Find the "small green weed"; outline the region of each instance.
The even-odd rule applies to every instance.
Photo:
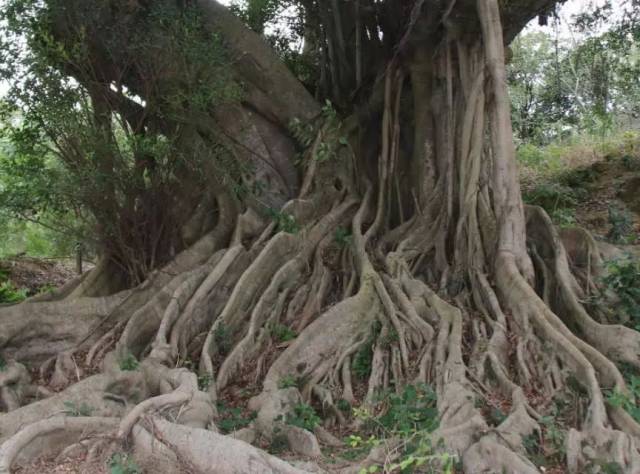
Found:
[[[198,385],[199,390],[203,391],[207,391],[212,382],[212,378],[209,374],[206,374],[202,375],[198,375],[197,379]]]
[[[293,215],[288,213],[276,210],[270,208],[267,212],[268,212],[269,216],[276,224],[277,230],[280,231],[291,234],[295,234],[300,231],[300,227]]]
[[[295,339],[297,336],[296,332],[291,329],[287,326],[282,324],[272,324],[269,328],[270,333],[274,338],[280,342],[286,342]]]
[[[119,368],[123,371],[133,371],[137,370],[139,366],[139,362],[134,355],[128,352],[118,360]]]
[[[320,424],[321,420],[313,408],[309,404],[301,403],[294,406],[293,413],[288,413],[285,420],[287,424],[299,427],[312,432],[316,426]]]
[[[238,430],[247,426],[256,418],[257,414],[256,412],[244,413],[241,407],[228,407],[221,402],[217,402],[218,413],[221,418],[217,421],[217,425],[223,433],[229,433]]]
[[[111,458],[109,462],[110,474],[142,474],[143,471],[138,467],[134,460],[129,457],[129,455],[122,453],[115,453]]]
[[[1,356],[0,357],[0,372],[2,372],[6,371],[8,365],[5,359]]]
[[[278,382],[278,387],[279,389],[283,389],[293,387],[300,387],[300,379],[292,375],[288,374],[281,378]]]

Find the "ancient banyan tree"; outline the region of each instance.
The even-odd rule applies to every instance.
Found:
[[[293,56],[287,46],[268,44],[262,35],[268,2],[243,17],[212,0],[15,0],[6,3],[5,23],[31,56],[21,89],[28,92],[29,73],[49,80],[36,86],[58,88],[55,114],[26,94],[15,100],[40,119],[41,132],[70,174],[90,170],[79,189],[94,189],[83,198],[95,221],[101,259],[94,269],[55,292],[0,309],[0,474],[39,458],[86,453],[87,464],[116,451],[128,452],[151,472],[306,472],[312,464],[296,462],[334,443],[359,424],[343,405],[374,413],[384,409],[378,394],[419,383],[434,388],[438,426],[429,432],[435,472],[441,459],[454,459],[456,472],[540,473],[524,442],[539,435],[550,404],[571,390],[579,394],[565,443],[565,469],[577,473],[617,466],[623,472],[640,472],[640,426],[620,407],[607,402],[606,389],[627,393],[620,366],[640,367],[640,332],[609,322],[584,304],[603,270],[603,252],[610,252],[583,230],[557,230],[541,208],[522,205],[505,75],[509,41],[531,20],[554,10],[555,0],[303,0],[288,4],[298,20],[303,45]],[[373,465],[388,467],[403,452],[389,439],[359,461],[334,466],[315,460],[326,471],[356,472]],[[256,417],[235,435],[219,433],[217,401],[230,399]],[[322,419],[313,434],[284,421],[302,403],[315,407]],[[286,440],[288,456],[275,456],[264,449],[276,436]],[[369,354],[367,374],[353,372],[364,350]],[[497,421],[487,414],[498,399],[505,415]],[[137,145],[124,150],[122,137]],[[276,328],[290,336],[278,340]]]

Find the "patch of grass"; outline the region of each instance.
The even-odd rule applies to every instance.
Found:
[[[123,371],[133,371],[137,370],[139,366],[139,362],[134,355],[128,352],[118,360],[119,368]]]

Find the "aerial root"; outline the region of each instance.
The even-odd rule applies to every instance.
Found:
[[[75,444],[81,438],[85,438],[91,435],[102,434],[116,427],[118,422],[117,418],[87,417],[69,417],[59,416],[36,422],[27,426],[0,445],[0,474],[10,474],[12,468],[16,462],[30,461],[45,455],[57,454],[63,447]],[[34,449],[29,449],[31,444],[37,439],[41,441],[33,445]]]

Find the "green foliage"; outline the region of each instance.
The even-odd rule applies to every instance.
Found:
[[[297,118],[295,118],[290,121],[289,125],[289,129],[293,138],[295,139],[299,146],[303,149],[309,148],[312,144],[315,138],[317,131],[313,124],[306,122],[304,122]]]
[[[65,401],[63,404],[65,408],[64,412],[69,416],[76,417],[86,417],[91,416],[92,412],[93,412],[93,408],[88,405],[84,402],[79,405],[72,401]]]
[[[163,263],[180,244],[177,229],[191,216],[174,211],[177,191],[187,175],[193,177],[190,186],[205,189],[204,160],[217,162],[218,146],[211,137],[205,150],[184,146],[183,123],[219,104],[239,100],[242,91],[233,78],[225,47],[216,35],[205,28],[198,9],[190,4],[158,2],[143,6],[137,15],[114,14],[106,3],[85,9],[81,2],[8,0],[0,15],[3,29],[0,77],[11,85],[0,110],[1,129],[0,174],[0,212],[16,220],[42,223],[65,238],[57,239],[64,243],[82,241],[89,248],[102,248],[134,283],[141,281],[150,270]],[[120,79],[106,77],[93,66],[107,58],[112,62],[107,69],[120,71]],[[135,94],[119,81],[125,76],[137,86]]]
[[[214,342],[219,354],[221,355],[225,355],[229,353],[232,347],[232,335],[230,330],[223,324],[219,324],[214,331]]]
[[[296,387],[300,388],[302,380],[290,374],[288,374],[281,378],[278,382],[278,387],[279,389],[283,389],[292,387]]]
[[[341,411],[346,413],[350,413],[352,409],[351,403],[350,402],[346,400],[341,398],[336,403],[336,407]]]
[[[623,393],[617,390],[610,390],[605,392],[607,402],[613,406],[620,407],[624,409],[636,422],[640,422],[640,378],[635,371],[628,371],[622,370],[629,393]]]
[[[2,372],[6,371],[8,365],[5,359],[0,355],[0,372]]]
[[[231,433],[247,426],[256,418],[257,414],[256,412],[245,413],[241,407],[229,407],[219,401],[217,404],[218,413],[220,418],[217,421],[217,425],[223,433]]]
[[[371,371],[371,367],[373,355],[373,349],[372,342],[364,344],[359,348],[354,357],[352,363],[352,369],[355,374],[358,378],[362,380],[366,379],[369,375]]]
[[[552,182],[550,183],[541,183],[523,196],[526,203],[543,207],[547,212],[551,212],[556,209],[574,207],[577,203],[577,198],[573,189],[567,186]]]
[[[382,407],[381,413],[377,415],[364,408],[354,408],[354,415],[362,422],[364,427],[370,433],[367,437],[360,434],[348,436],[347,443],[350,448],[346,456],[354,458],[363,454],[383,442],[385,438],[400,439],[401,458],[396,463],[377,467],[382,468],[387,472],[443,472],[452,473],[458,458],[446,452],[437,453],[430,434],[439,426],[436,395],[431,387],[425,384],[406,385],[401,393],[383,393],[377,397]]]
[[[640,263],[632,258],[628,257],[610,261],[607,266],[609,272],[602,280],[605,289],[614,293],[618,299],[617,309],[624,315],[621,319],[636,330],[640,330]]]
[[[17,303],[25,299],[27,295],[27,291],[24,289],[19,289],[15,288],[13,284],[9,281],[0,282],[0,303]]]
[[[341,247],[347,247],[351,245],[353,239],[352,238],[351,231],[347,228],[340,226],[336,230],[334,234],[334,239],[337,244]]]
[[[282,432],[280,428],[276,426],[268,448],[269,453],[277,455],[287,450],[289,446],[288,440],[286,434]]]
[[[198,375],[197,379],[198,385],[199,390],[203,391],[207,391],[208,390],[210,386],[212,381],[212,377],[208,374],[203,374],[205,375]]]
[[[336,111],[328,99],[322,109],[321,117],[322,119],[322,128],[318,128],[312,124],[303,122],[296,118],[289,123],[289,128],[293,136],[302,150],[308,150],[317,138],[317,142],[311,151],[313,151],[312,159],[322,163],[337,158],[340,148],[349,144],[346,136],[342,135],[341,122]]]
[[[528,204],[542,206],[554,222],[561,226],[569,226],[575,223],[574,207],[577,205],[579,193],[574,189],[568,186],[553,182],[543,182],[523,195],[523,200]]]
[[[624,28],[617,24],[604,33],[596,34],[588,28],[582,30],[582,35],[573,32],[571,41],[543,31],[526,32],[517,37],[511,45],[512,56],[508,66],[508,79],[512,104],[512,117],[516,138],[526,143],[541,145],[586,133],[604,140],[609,133],[620,125],[624,116],[632,116],[637,113],[640,94],[640,84],[637,80],[639,69],[637,42],[637,24],[632,34],[623,33]]]
[[[594,182],[599,174],[590,166],[583,166],[566,171],[560,174],[557,180],[563,185],[573,189],[574,193],[585,186],[586,184]]]
[[[415,431],[425,431],[432,432],[438,425],[438,413],[436,405],[437,399],[436,395],[432,388],[425,384],[419,384],[415,385],[406,385],[401,394],[391,393],[384,399],[387,406],[385,413],[376,420],[385,430],[407,435]]]
[[[120,370],[125,371],[133,371],[137,370],[139,366],[139,362],[135,356],[132,353],[128,352],[119,358],[118,362]]]
[[[566,431],[562,426],[557,417],[554,409],[551,415],[543,416],[539,421],[542,430],[540,434],[536,432],[523,437],[523,445],[528,456],[537,466],[546,467],[563,464],[566,456]]]
[[[297,333],[287,326],[279,323],[269,325],[269,329],[270,333],[277,341],[281,342],[285,342],[290,341],[297,337]]]
[[[287,414],[285,421],[287,424],[299,427],[312,432],[316,426],[320,424],[321,420],[313,408],[309,404],[301,403],[293,406],[293,412]]]
[[[607,237],[615,243],[633,243],[637,237],[634,234],[634,223],[632,215],[624,206],[614,205],[609,205],[608,210],[608,217],[611,227]]]
[[[352,361],[352,370],[359,379],[363,380],[367,378],[371,372],[371,367],[373,355],[373,347],[376,339],[381,330],[381,325],[377,322],[373,328],[367,339],[360,347],[355,354]]]
[[[282,211],[276,210],[269,208],[267,212],[271,218],[276,224],[277,230],[280,231],[291,234],[295,234],[299,232],[300,227],[293,215]]]
[[[108,465],[110,470],[110,474],[141,474],[143,473],[142,469],[138,467],[134,460],[126,454],[122,453],[116,453],[110,458]]]

